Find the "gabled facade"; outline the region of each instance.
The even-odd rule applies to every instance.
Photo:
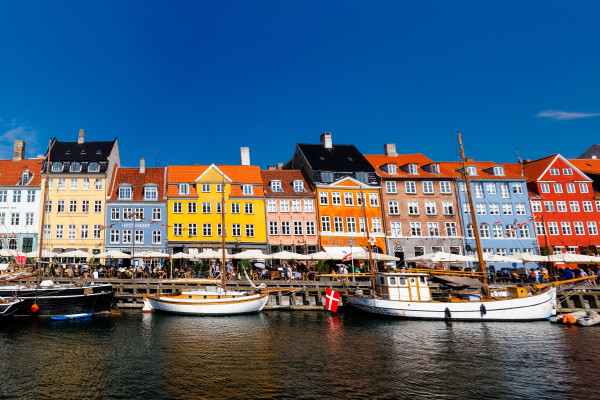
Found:
[[[583,248],[600,246],[600,238],[598,234],[598,224],[600,220],[600,201],[596,199],[591,179],[571,162],[558,154],[524,163],[524,168],[531,199],[531,207],[536,218],[536,225],[538,240],[541,247],[547,247],[556,253],[566,252],[573,253],[581,253]]]
[[[304,254],[310,254],[318,251],[317,218],[316,198],[314,189],[304,178],[301,171],[297,170],[261,170],[267,211],[266,215],[267,221],[269,252],[289,251]]]
[[[25,141],[16,140],[14,150],[14,156],[12,160],[0,160],[0,248],[14,250],[21,253],[37,250],[38,240],[40,201],[40,190],[42,158],[34,159],[25,159]]]
[[[297,144],[293,158],[283,168],[288,169],[300,169],[310,180],[316,191],[319,224],[318,229],[320,245],[324,250],[334,247],[343,252],[349,252],[351,247],[368,247],[367,236],[372,238],[371,244],[375,252],[386,253],[386,248],[381,209],[380,188],[377,175],[374,168],[353,145],[332,145],[331,133],[324,133],[321,137],[321,145],[305,144]]]
[[[457,186],[461,217],[465,239],[466,254],[476,254],[476,245],[471,213],[475,211],[479,230],[482,249],[483,253],[509,256],[519,253],[538,254],[538,249],[523,168],[520,164],[502,164],[491,162],[475,162],[471,159],[467,159],[466,165],[470,180],[475,210],[471,210],[469,205],[466,187],[461,177],[457,182]],[[457,162],[445,162],[440,164],[442,168],[462,174],[462,165]],[[494,269],[517,267],[519,264],[501,263],[493,263]]]
[[[53,139],[49,150],[46,154],[46,160],[50,165],[48,176],[44,221],[40,223],[40,236],[43,231],[43,248],[58,252],[80,249],[95,254],[104,252],[105,233],[103,229],[106,219],[106,208],[107,190],[112,181],[115,168],[120,165],[120,159],[117,139],[106,141],[86,142],[82,128],[77,142],[63,142]],[[46,170],[42,170],[42,188],[46,187]]]
[[[107,208],[105,226],[106,237],[105,246],[106,250],[117,250],[130,254],[135,250],[135,254],[146,250],[167,253],[167,226],[166,187],[165,182],[166,168],[145,168],[145,159],[140,159],[140,168],[116,168],[115,178],[111,184],[108,193]],[[141,258],[136,264],[141,263]],[[127,264],[130,260],[124,260]]]
[[[444,167],[421,154],[398,155],[394,144],[385,144],[385,155],[365,155],[381,179],[381,191],[383,215],[387,244],[390,254],[400,258],[402,263],[404,259],[428,253],[440,251],[463,255],[464,239],[459,214],[459,205],[455,183],[460,174]]]
[[[267,252],[267,245],[265,207],[265,199],[262,180],[259,167],[248,165],[218,165],[167,166],[167,189],[168,247],[175,252],[201,251],[206,248],[220,248],[222,244],[221,234],[222,216],[222,190],[224,190],[224,196],[226,247],[229,252],[235,253],[250,249],[258,249]]]

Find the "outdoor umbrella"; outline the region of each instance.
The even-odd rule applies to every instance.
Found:
[[[59,257],[64,257],[62,258],[69,257],[80,258],[84,258],[88,259],[94,257],[92,254],[81,250],[75,250],[73,251],[66,252],[56,255]]]
[[[56,253],[46,249],[43,249],[42,252],[41,257],[44,258],[51,258],[55,257]],[[36,250],[37,251],[33,251],[23,254],[28,258],[36,258],[39,256],[39,252]]]
[[[312,256],[308,255],[300,254],[287,251],[283,251],[279,252],[270,254],[271,259],[295,260],[310,260]]]
[[[239,253],[234,254],[232,258],[235,259],[259,260],[263,260],[272,259],[271,255],[264,254],[261,250],[255,249],[251,249],[249,250],[243,251]]]
[[[103,253],[97,254],[93,257],[98,258],[103,258],[124,259],[130,259],[132,255],[116,250],[111,250]]]

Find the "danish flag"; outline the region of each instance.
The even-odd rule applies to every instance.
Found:
[[[333,312],[337,312],[338,304],[339,306],[340,297],[340,293],[334,291],[328,288],[326,290],[326,302],[325,306],[327,310],[329,310]]]
[[[347,255],[343,257],[342,261],[344,262],[351,261],[353,260],[352,253],[351,253],[347,254]]]

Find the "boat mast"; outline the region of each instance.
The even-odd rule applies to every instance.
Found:
[[[41,223],[42,227],[41,234],[38,239],[38,264],[37,287],[39,288],[41,277],[42,269],[41,267],[42,263],[41,259],[43,250],[42,246],[45,226],[45,217],[46,203],[48,184],[50,164],[50,156],[53,142],[51,138],[49,140],[48,156],[46,158],[46,178],[43,186],[42,193],[42,197],[41,218]]]
[[[222,247],[222,254],[221,277],[221,284],[224,292],[226,283],[225,284],[226,264],[225,266],[226,259],[225,236],[225,231],[226,233],[225,226],[225,182],[223,178],[222,183],[221,194],[222,192],[221,211],[222,216],[221,221],[221,225]]]
[[[462,171],[464,182],[466,186],[469,203],[471,218],[472,216],[473,229],[475,237],[478,257],[479,261],[480,269],[483,275],[483,283],[487,285],[487,279],[485,262],[483,256],[482,252],[479,232],[479,228],[476,217],[476,211],[474,205],[471,191],[469,174],[467,173],[467,169],[463,146],[461,137],[460,132],[457,132],[460,150],[461,161],[462,165]]]
[[[136,279],[135,278],[136,271],[135,260],[135,245],[136,233],[135,224],[137,216],[135,212],[134,213],[135,208],[132,208],[132,212],[131,217],[133,219],[132,250],[132,259],[131,261],[133,265],[133,269],[132,280]]]
[[[372,277],[372,286],[374,291],[376,291],[375,281],[374,268],[371,249],[371,242],[370,244],[371,239],[369,233],[368,224],[368,220],[367,220],[365,207],[366,199],[363,192],[361,186],[360,190],[360,194],[361,198],[362,208],[364,223],[365,232],[367,240],[367,244],[369,255],[369,264],[370,270]]]

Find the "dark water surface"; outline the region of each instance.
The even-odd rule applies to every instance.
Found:
[[[431,399],[526,398],[530,399],[599,398],[598,359],[600,355],[600,327],[577,328],[545,323],[452,323],[381,319],[359,314],[333,314],[318,312],[288,312],[268,311],[261,314],[230,317],[184,317],[124,312],[121,316],[73,322],[19,321],[0,324],[0,398],[55,399],[119,398],[124,399],[342,399],[361,398],[384,399],[422,398]]]

